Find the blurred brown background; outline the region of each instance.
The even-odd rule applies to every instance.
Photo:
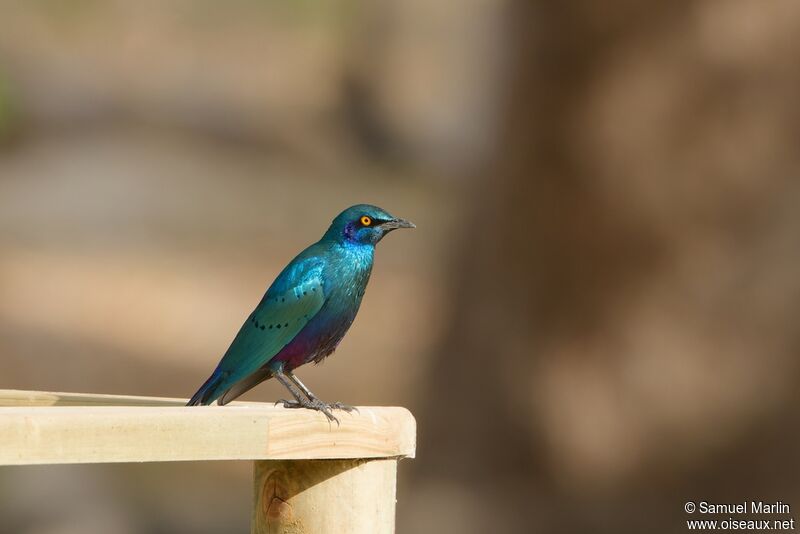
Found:
[[[0,388],[187,396],[203,381],[269,282],[295,253],[318,237],[338,210],[357,202],[373,202],[418,223],[416,232],[394,234],[379,246],[376,270],[359,317],[334,358],[300,373],[322,398],[353,403],[408,405],[419,419],[419,458],[401,465],[397,530],[406,533],[565,532],[683,532],[684,501],[782,500],[800,508],[797,396],[800,295],[800,82],[800,4],[793,1],[598,2],[361,0],[106,2],[4,2],[0,8]],[[246,533],[250,506],[249,464],[224,463],[4,468],[0,471],[0,534]],[[274,401],[283,391],[267,382],[246,397]]]

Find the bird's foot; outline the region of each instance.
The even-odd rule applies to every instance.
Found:
[[[297,400],[290,400],[280,399],[273,404],[276,406],[280,404],[285,408],[303,408],[308,407],[304,404]]]
[[[341,410],[350,413],[354,412],[360,413],[357,407],[341,403],[337,401],[329,404],[328,406],[330,409]]]
[[[334,405],[329,405],[315,398],[310,400],[303,399],[302,401],[298,400],[286,400],[282,399],[276,402],[275,405],[281,404],[286,408],[294,409],[299,408],[304,408],[317,411],[323,413],[330,422],[336,422],[337,426],[340,424],[339,420],[331,412],[332,409],[345,409],[334,406],[341,403],[334,403]]]
[[[341,410],[348,413],[357,412],[359,411],[356,407],[344,404],[340,402],[326,403],[316,398],[312,398],[310,408],[321,412],[332,422],[336,422],[338,427],[340,423],[339,420],[332,414],[332,410]]]
[[[311,403],[318,403],[325,406],[329,410],[341,410],[347,412],[347,413],[358,412],[360,413],[357,407],[356,407],[339,402],[325,403],[314,396],[311,396]]]
[[[323,413],[330,422],[335,422],[339,427],[340,423],[339,421],[331,412],[331,406],[323,402],[318,399],[312,399],[310,402],[309,408]]]

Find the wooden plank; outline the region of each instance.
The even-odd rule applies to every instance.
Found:
[[[0,393],[0,402],[14,406],[0,408],[0,465],[208,460],[318,459],[371,458],[414,456],[416,427],[413,416],[403,407],[359,407],[360,413],[338,413],[342,425],[329,424],[323,415],[309,410],[286,409],[267,403],[234,403],[228,406],[184,407],[182,399],[170,399],[5,391]]]
[[[187,399],[156,397],[97,394],[35,391],[0,389],[0,407],[37,406],[185,406]]]
[[[389,534],[394,533],[397,459],[368,460],[256,461],[254,468],[254,503],[251,534],[312,534],[316,533]]]

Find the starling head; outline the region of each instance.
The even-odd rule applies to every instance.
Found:
[[[414,224],[407,220],[395,217],[379,207],[366,204],[359,204],[351,207],[340,213],[334,220],[323,238],[343,243],[374,246],[388,233],[399,228],[415,228]]]

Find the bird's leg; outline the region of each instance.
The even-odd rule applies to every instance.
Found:
[[[349,413],[353,411],[358,411],[358,408],[338,402],[330,403],[331,404],[325,403],[316,397],[310,390],[299,378],[290,371],[286,370],[285,374],[312,402],[319,403],[325,406],[329,409],[336,409],[345,411]]]
[[[308,387],[303,384],[304,383],[290,371],[286,371],[285,374],[288,379],[295,385],[312,401],[319,400],[310,390]]]
[[[336,417],[332,415],[330,406],[322,402],[308,393],[307,398],[300,391],[311,393],[301,384],[300,389],[295,385],[297,382],[291,379],[293,375],[288,371],[279,370],[274,372],[275,378],[285,386],[292,394],[297,401],[289,401],[283,400],[279,401],[285,408],[306,408],[322,412],[331,422],[336,422],[339,426],[339,421]]]
[[[307,399],[292,383],[288,381],[286,375],[281,371],[273,371],[274,376],[281,384],[285,386],[295,399],[294,401],[290,401],[281,399],[274,404],[282,403],[286,408],[295,408],[306,407],[306,405],[310,404],[310,399]]]

